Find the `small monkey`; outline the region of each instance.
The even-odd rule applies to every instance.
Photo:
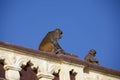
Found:
[[[64,51],[63,50],[58,43],[58,40],[62,38],[62,31],[61,30],[57,28],[57,29],[54,30],[47,33],[47,34],[42,41],[39,46],[39,50],[42,51],[50,52],[56,54],[60,51]]]
[[[86,56],[85,56],[84,60],[93,64],[99,64],[98,60],[97,60],[94,58],[96,54],[96,51],[93,49],[92,48]]]

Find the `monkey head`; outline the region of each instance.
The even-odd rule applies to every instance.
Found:
[[[53,34],[54,38],[59,39],[63,38],[62,37],[63,32],[58,28],[53,31],[54,32],[54,36]]]
[[[94,57],[96,55],[96,51],[93,49],[92,48],[89,52],[89,54],[93,55]]]

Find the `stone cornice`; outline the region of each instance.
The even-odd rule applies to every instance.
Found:
[[[29,52],[29,55],[34,55],[34,56],[47,58],[55,61],[56,60],[60,62],[67,61],[65,62],[72,63],[85,66],[89,67],[90,70],[98,71],[103,73],[112,75],[120,77],[120,71],[116,70],[115,70],[108,68],[98,65],[94,65],[89,63],[82,60],[77,57],[67,55],[59,54],[58,55],[46,52],[41,51],[28,48],[16,45],[4,42],[0,41],[0,47],[12,50],[26,53],[27,56]]]

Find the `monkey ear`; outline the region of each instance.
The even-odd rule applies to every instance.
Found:
[[[62,30],[60,33],[61,34],[63,34]]]

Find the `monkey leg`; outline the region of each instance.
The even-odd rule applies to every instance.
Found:
[[[53,53],[54,52],[54,48],[53,44],[49,43],[48,43],[44,45],[41,45],[40,47],[40,51],[44,51]]]

